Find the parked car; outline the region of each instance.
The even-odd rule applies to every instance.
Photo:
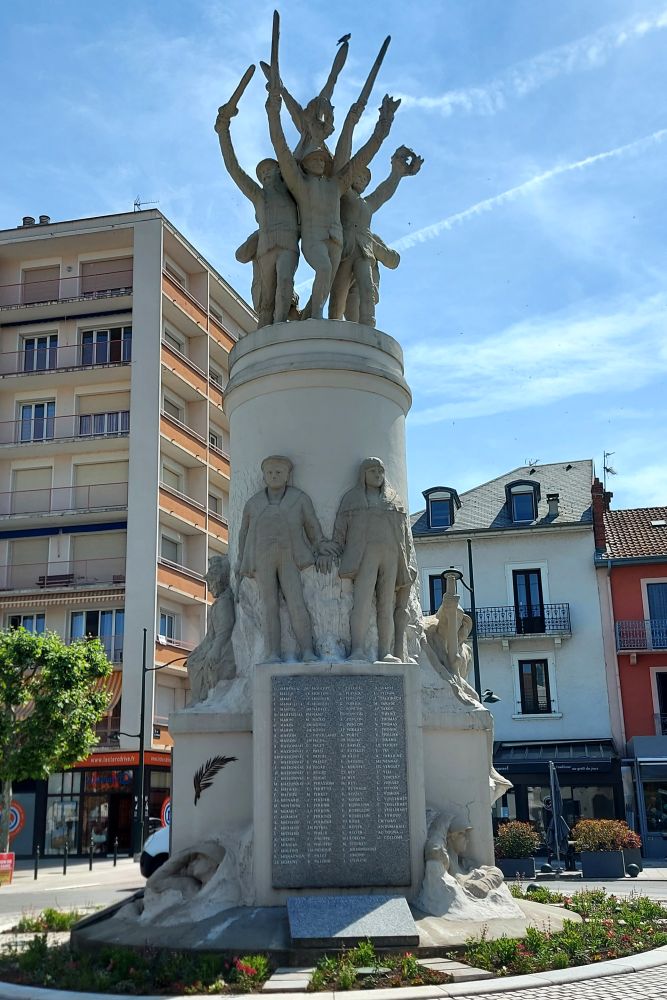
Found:
[[[140,857],[140,873],[148,879],[169,857],[170,845],[170,827],[162,826],[148,837],[144,844]]]

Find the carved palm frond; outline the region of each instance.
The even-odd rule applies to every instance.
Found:
[[[193,783],[195,792],[194,801],[195,807],[204,790],[212,786],[213,780],[217,773],[229,763],[238,760],[233,756],[215,756],[207,760],[195,773],[193,779]]]

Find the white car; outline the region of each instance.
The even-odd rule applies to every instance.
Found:
[[[168,858],[170,849],[170,826],[162,826],[146,839],[139,860],[141,874],[148,879]]]

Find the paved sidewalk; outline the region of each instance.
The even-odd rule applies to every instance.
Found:
[[[667,995],[667,966],[632,974],[594,979],[582,982],[516,990],[508,992],[489,992],[487,984],[479,985],[480,992],[473,995],[479,1000],[500,1000],[521,1000],[636,1000],[664,1000]],[[453,987],[449,987],[449,995],[454,997]]]

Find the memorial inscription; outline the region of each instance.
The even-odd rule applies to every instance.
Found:
[[[273,828],[272,881],[274,888],[401,886],[410,884],[411,878],[404,693],[402,677],[380,675],[350,676],[285,675],[272,677],[272,802]]]

